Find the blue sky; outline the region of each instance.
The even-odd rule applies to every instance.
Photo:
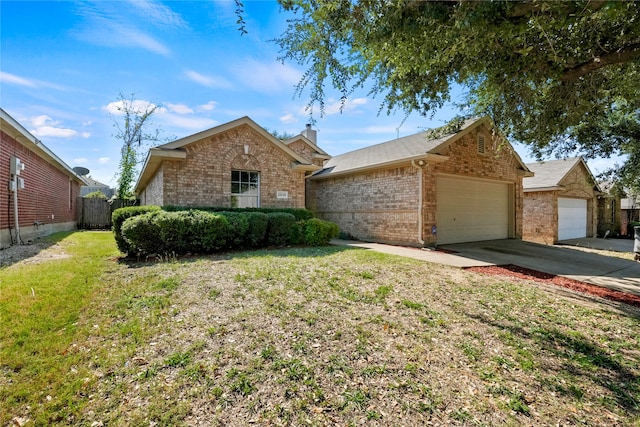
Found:
[[[0,105],[71,167],[80,166],[88,168],[93,178],[114,187],[121,143],[114,136],[114,102],[122,95],[163,106],[154,116],[151,129],[160,128],[165,138],[180,138],[247,115],[264,127],[281,132],[299,133],[309,120],[307,92],[295,97],[294,88],[305,69],[294,63],[280,64],[278,47],[272,40],[284,31],[288,16],[275,1],[245,1],[246,35],[239,34],[234,1],[178,1],[166,2],[105,0],[92,2],[54,1],[1,1],[0,5]],[[341,114],[336,97],[327,99],[325,117],[314,114],[319,144],[329,154],[334,155],[441,125],[456,114],[452,108],[445,108],[432,117],[378,114],[381,100],[370,97],[363,91],[352,95]],[[588,161],[593,173],[604,170],[613,160]],[[525,147],[515,146],[525,161],[534,161]]]

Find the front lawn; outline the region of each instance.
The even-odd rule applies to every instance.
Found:
[[[533,282],[495,277],[359,249],[329,247],[246,252],[185,259],[162,257],[152,263],[126,264],[117,262],[112,233],[78,233],[66,236],[49,249],[69,256],[45,258],[39,263],[20,263],[0,270],[0,311],[2,318],[0,361],[0,426],[19,421],[29,425],[225,425],[443,425],[637,425],[640,415],[640,319],[580,303],[545,291]]]

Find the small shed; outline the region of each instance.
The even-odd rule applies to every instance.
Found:
[[[597,197],[601,192],[596,180],[582,157],[528,163],[527,167],[536,175],[524,179],[524,216],[523,239],[544,244],[554,244],[559,241],[576,238],[593,237],[597,232]]]

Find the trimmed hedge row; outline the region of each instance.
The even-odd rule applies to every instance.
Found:
[[[220,207],[209,207],[205,206],[201,207],[194,207],[172,206],[171,205],[162,207],[163,210],[172,212],[190,210],[195,210],[218,213],[224,212],[225,213],[237,213],[256,212],[269,214],[272,213],[290,213],[299,221],[313,219],[313,213],[309,210],[301,208],[242,208]]]
[[[120,251],[124,253],[129,253],[131,250],[127,241],[123,238],[121,229],[124,222],[129,218],[147,213],[161,210],[160,206],[132,206],[130,207],[125,207],[117,209],[112,213],[112,226],[115,236],[116,243]]]
[[[216,213],[197,210],[164,211],[158,207],[147,207],[118,208],[114,213],[114,231],[119,249],[129,255],[147,255],[173,253],[177,254],[194,253],[213,253],[228,249],[250,249],[271,246],[280,246],[304,244],[312,246],[327,245],[330,239],[338,235],[338,225],[315,218],[304,221],[297,220],[293,214],[286,212],[273,212],[269,213],[255,212],[220,211]]]

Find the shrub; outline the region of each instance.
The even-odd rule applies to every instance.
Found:
[[[96,190],[85,195],[83,198],[96,198],[107,199],[107,197],[105,194],[98,190]]]
[[[267,244],[270,246],[283,246],[291,244],[292,230],[293,227],[296,222],[296,219],[294,215],[290,213],[280,212],[275,212],[273,213],[267,214],[268,219],[267,240]]]
[[[163,210],[174,212],[176,211],[191,210],[198,210],[219,213],[243,213],[256,212],[268,214],[270,213],[281,212],[289,213],[295,216],[296,220],[307,220],[313,218],[313,213],[309,210],[301,208],[244,208],[222,207],[208,207],[206,206],[200,207],[163,206]]]
[[[259,212],[248,212],[243,215],[246,215],[248,220],[248,227],[246,239],[246,247],[248,248],[263,247],[266,237],[269,220],[267,214]]]
[[[112,214],[112,228],[115,235],[115,239],[118,247],[121,252],[126,254],[129,253],[130,249],[127,242],[122,236],[121,230],[123,223],[128,219],[140,215],[160,210],[160,206],[133,206],[116,209]]]
[[[125,242],[127,249],[125,253],[129,255],[138,254],[146,254],[161,253],[165,252],[165,245],[160,232],[160,227],[154,217],[163,213],[159,210],[127,218],[121,226],[121,239]]]
[[[200,253],[209,253],[218,251],[225,247],[230,234],[230,226],[228,221],[224,216],[200,211],[189,211],[171,212],[159,211],[138,216],[128,219],[122,227],[122,233],[132,252],[142,255],[160,254],[169,253],[184,254],[189,252]]]
[[[304,230],[304,244],[311,246],[321,246],[329,244],[330,240],[338,236],[339,232],[339,228],[337,224],[316,218],[312,218],[306,222]]]
[[[243,213],[223,211],[218,213],[224,216],[227,220],[230,226],[230,234],[227,242],[229,247],[233,249],[239,249],[248,247],[249,219],[248,214]]]

